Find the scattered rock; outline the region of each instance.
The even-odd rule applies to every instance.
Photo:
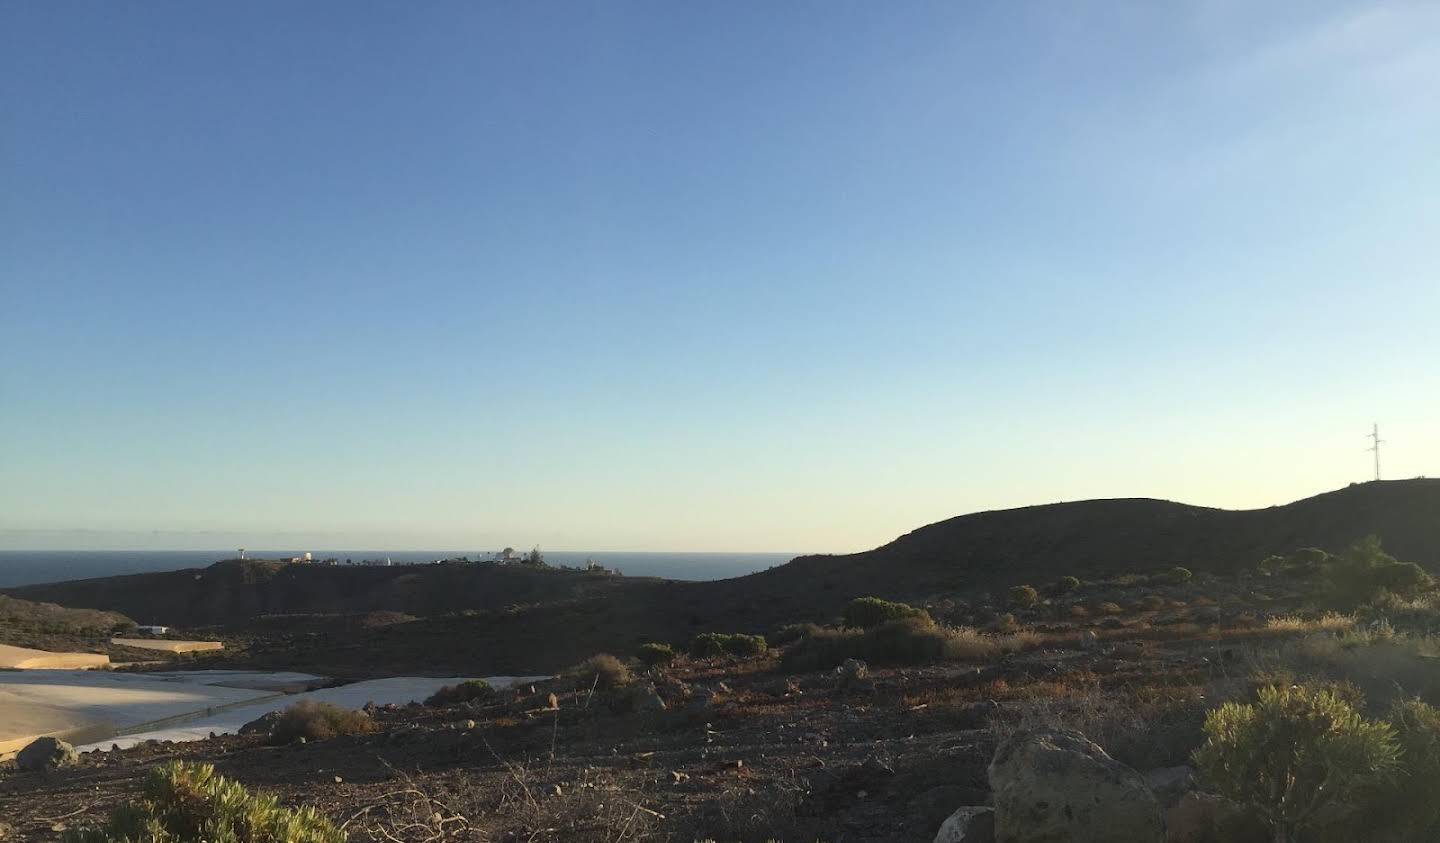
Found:
[[[967,806],[956,810],[942,825],[934,839],[934,843],[991,843],[995,840],[995,820],[994,809],[986,806]]]
[[[1078,732],[1063,730],[1020,731],[998,748],[988,770],[995,810],[995,839],[1001,843],[1046,843],[1064,841],[1087,843],[1123,840],[1132,843],[1157,843],[1164,839],[1160,806],[1139,773],[1115,760]]]
[[[799,686],[794,680],[787,677],[782,677],[769,682],[762,686],[763,690],[772,696],[781,697],[787,697],[793,695],[798,695],[803,693]]]
[[[1081,632],[1080,639],[1080,645],[1082,650],[1093,650],[1098,646],[1099,638],[1096,632],[1090,629],[1086,629]]]
[[[53,737],[42,737],[30,743],[19,752],[16,758],[17,767],[23,771],[45,771],[73,765],[78,757],[72,745],[66,742]]]
[[[927,833],[932,829],[937,829],[954,813],[956,805],[966,805],[983,802],[987,794],[974,788],[969,788],[956,785],[942,785],[927,789],[909,801],[908,808],[910,821],[912,826]]]
[[[452,724],[453,728],[464,731],[473,730],[476,726],[476,722],[472,719],[466,719],[464,720],[459,720]]]

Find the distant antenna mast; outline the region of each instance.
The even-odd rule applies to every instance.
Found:
[[[1375,481],[1381,480],[1380,446],[1386,442],[1380,438],[1378,432],[1378,423],[1373,424],[1372,433],[1367,436],[1372,439],[1373,444],[1368,450],[1374,453],[1374,459]]]

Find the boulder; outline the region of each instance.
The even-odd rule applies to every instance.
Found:
[[[619,711],[640,714],[664,711],[669,708],[652,683],[637,683],[622,692],[612,705],[614,709]]]
[[[273,711],[265,714],[260,717],[246,723],[239,728],[238,733],[242,735],[255,734],[270,734],[281,717],[281,711]]]
[[[1094,843],[1123,840],[1132,843],[1158,843],[1165,840],[1159,803],[1139,773],[1115,760],[1080,733],[1067,730],[1020,731],[999,747],[988,769],[995,812],[995,839],[1000,843]]]
[[[24,747],[16,757],[16,766],[23,771],[45,771],[73,765],[78,757],[72,745],[62,740],[52,737],[41,737]]]
[[[934,843],[991,843],[995,840],[995,820],[994,809],[986,806],[966,806],[955,811],[942,825],[934,839]]]
[[[1153,769],[1144,774],[1145,781],[1160,802],[1165,805],[1175,804],[1194,784],[1194,769],[1188,766],[1178,766]]]

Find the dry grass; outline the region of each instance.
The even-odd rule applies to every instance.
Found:
[[[1335,633],[1348,631],[1354,628],[1357,622],[1355,616],[1333,612],[1328,612],[1317,617],[1308,618],[1297,615],[1270,616],[1266,621],[1265,629],[1275,632],[1301,634],[1306,633],[1326,632]]]

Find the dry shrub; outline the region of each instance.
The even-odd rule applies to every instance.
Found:
[[[565,675],[575,680],[577,685],[584,687],[596,687],[607,689],[622,687],[633,681],[633,677],[628,667],[615,656],[605,653],[599,653],[565,671]]]
[[[1112,615],[1120,614],[1123,611],[1119,605],[1113,602],[1106,601],[1101,603],[1096,606],[1095,610],[1097,614]]]
[[[370,733],[378,730],[378,725],[363,711],[346,709],[329,703],[304,700],[288,707],[282,712],[271,733],[271,742],[275,744],[289,744],[303,738],[307,741],[324,740],[340,736]]]
[[[1082,605],[1077,604],[1070,607],[1069,606],[1068,613],[1072,618],[1079,619],[1084,619],[1089,617],[1090,613],[1088,609]]]
[[[812,622],[787,624],[768,638],[771,642],[778,646],[788,645],[824,629],[820,625]]]
[[[992,731],[1001,742],[1017,731],[1036,729],[1072,729],[1080,732],[1121,762],[1142,770],[1188,763],[1189,753],[1202,742],[1206,698],[1199,688],[1183,687],[1104,688],[1094,674],[1072,674],[1057,682],[996,688],[998,681],[989,688],[996,697],[1013,697],[989,723]]]

